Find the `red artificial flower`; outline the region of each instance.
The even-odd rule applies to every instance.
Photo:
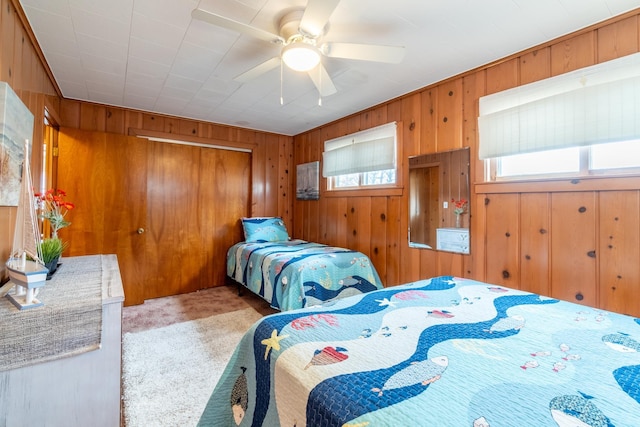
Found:
[[[69,226],[71,223],[65,219],[67,212],[75,208],[74,204],[63,199],[67,196],[65,191],[58,189],[49,189],[44,194],[38,193],[34,194],[41,210],[40,217],[49,221],[51,225],[52,234],[55,238],[59,229]]]

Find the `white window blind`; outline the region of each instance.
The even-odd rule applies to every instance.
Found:
[[[492,158],[515,154],[635,139],[640,138],[640,53],[624,57],[480,98],[479,137],[479,159]]]
[[[325,141],[323,157],[323,177],[329,177],[346,174],[395,169],[396,165],[396,123],[392,122],[384,125],[341,137]]]

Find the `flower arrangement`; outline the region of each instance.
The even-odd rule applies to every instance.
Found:
[[[468,205],[468,201],[464,199],[456,200],[452,198],[450,202],[454,205],[454,209],[453,211],[455,215],[460,215],[464,214],[467,210]]]
[[[67,194],[63,190],[55,189],[49,189],[44,194],[36,193],[35,196],[40,211],[39,218],[49,221],[51,229],[51,236],[42,240],[40,245],[42,260],[49,271],[47,278],[50,278],[56,270],[58,265],[58,261],[63,251],[67,248],[67,243],[58,238],[57,231],[72,224],[65,217],[69,211],[75,208],[74,204],[64,200]]]
[[[37,193],[35,196],[38,202],[40,209],[40,213],[39,217],[43,219],[48,220],[51,226],[51,238],[57,238],[57,231],[72,224],[64,218],[70,209],[71,210],[75,208],[74,204],[64,200],[67,194],[63,190],[57,189],[49,189],[43,194]]]

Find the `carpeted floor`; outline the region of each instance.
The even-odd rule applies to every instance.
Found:
[[[134,399],[136,404],[155,414],[161,414],[165,407],[169,405],[160,398],[153,398],[152,394],[136,395],[138,391],[132,389],[132,384],[142,392],[150,393],[161,388],[162,377],[156,378],[153,373],[159,371],[148,366],[174,366],[187,376],[192,375],[190,383],[200,382],[205,384],[206,393],[199,393],[200,398],[211,392],[209,383],[221,374],[221,369],[215,367],[213,374],[203,378],[200,371],[193,371],[190,375],[187,370],[192,363],[188,361],[196,352],[184,352],[182,347],[194,347],[179,343],[183,336],[187,335],[186,331],[202,329],[201,325],[207,322],[219,322],[230,316],[252,313],[251,317],[276,313],[264,300],[246,290],[239,297],[237,287],[226,285],[186,294],[148,300],[142,305],[123,307],[122,333],[123,337],[123,401],[121,423],[121,427],[136,427],[144,424],[139,422],[139,417],[129,414],[133,421],[127,425],[125,414],[125,399]],[[219,350],[226,348],[222,353],[227,354],[235,347],[235,340],[223,335],[215,334],[200,338],[205,346]],[[165,341],[174,342],[174,347],[168,349],[153,345],[155,339],[166,347]],[[141,361],[142,357],[133,354],[140,354],[146,347],[150,353],[149,360]],[[196,410],[189,409],[187,414],[177,412],[176,416],[191,417]],[[176,388],[169,383],[174,380],[167,377],[167,386]],[[151,424],[161,427],[168,424],[155,422]],[[182,381],[187,382],[187,378],[181,375]],[[152,382],[153,386],[149,387],[146,382]],[[125,374],[129,383],[125,385]],[[176,366],[186,360],[186,364]],[[143,388],[137,384],[145,384]],[[206,350],[200,354],[207,354]],[[243,324],[242,328],[249,327]]]
[[[276,311],[269,307],[268,303],[249,291],[245,289],[242,296],[238,296],[237,286],[225,285],[186,294],[148,300],[142,304],[123,308],[122,331],[123,335],[128,332],[137,332],[182,322],[204,318],[214,315],[240,310],[252,307],[264,315],[275,313]]]

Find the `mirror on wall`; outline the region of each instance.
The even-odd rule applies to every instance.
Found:
[[[413,247],[469,254],[470,186],[469,182],[470,166],[469,148],[422,155],[409,158],[409,245]]]

